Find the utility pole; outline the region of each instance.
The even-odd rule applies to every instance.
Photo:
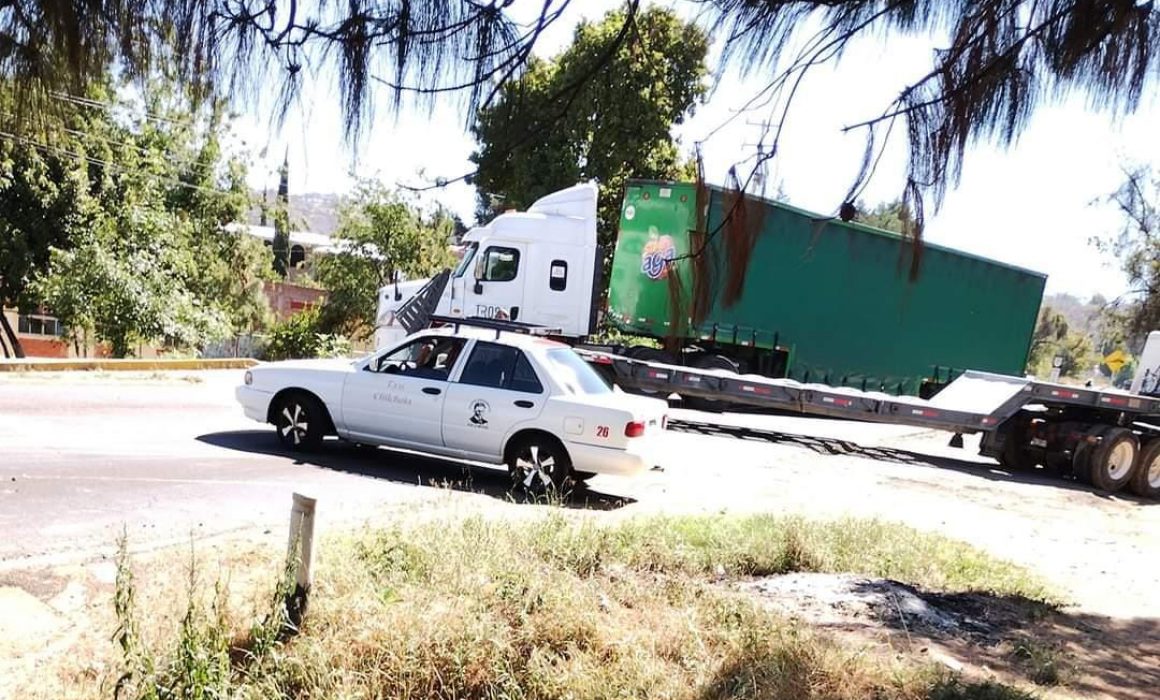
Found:
[[[760,122],[746,121],[747,126],[760,128],[760,137],[756,143],[747,143],[743,144],[745,148],[756,148],[756,155],[757,159],[753,179],[756,189],[761,196],[765,198],[768,182],[768,162],[774,153],[776,146],[767,147],[765,142],[770,130],[770,123],[768,119]]]

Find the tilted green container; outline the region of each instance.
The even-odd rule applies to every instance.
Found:
[[[721,291],[728,274],[726,229],[717,233],[729,202],[726,191],[708,187],[705,233],[697,234],[695,184],[633,181],[626,188],[609,286],[609,320],[623,332],[670,338],[674,320],[680,337],[702,340],[714,332],[719,343],[756,341],[757,347],[789,349],[788,376],[794,379],[917,394],[925,380],[946,380],[946,372],[973,369],[1022,376],[1045,284],[1044,275],[931,244],[923,245],[917,279],[912,282],[909,273],[914,246],[895,234],[810,213],[777,202],[758,200],[748,208],[756,235],[739,300],[726,309]],[[691,327],[693,275],[701,273],[712,295],[702,324]],[[707,250],[701,263],[694,265],[689,254],[701,246]],[[680,312],[671,314],[669,299],[679,299]],[[673,273],[681,284],[671,289]]]

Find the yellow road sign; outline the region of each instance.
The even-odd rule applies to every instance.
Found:
[[[1117,372],[1128,362],[1129,358],[1127,354],[1121,350],[1115,350],[1104,357],[1103,362],[1113,373]]]

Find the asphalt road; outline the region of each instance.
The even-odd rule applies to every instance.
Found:
[[[136,549],[241,531],[285,529],[292,495],[296,490],[319,499],[319,520],[325,524],[363,518],[382,510],[451,495],[468,496],[485,508],[490,501],[509,504],[508,481],[502,470],[467,466],[404,452],[357,447],[332,440],[318,453],[303,456],[283,451],[272,428],[246,419],[232,397],[239,370],[159,374],[83,373],[0,375],[0,533],[0,570],[111,553],[122,531]],[[596,477],[589,488],[575,493],[568,505],[595,510],[652,510],[714,504],[700,492],[701,461],[719,460],[723,451],[753,465],[769,459],[767,451],[748,452],[734,440],[676,433],[669,439],[675,471],[632,478]],[[829,429],[867,441],[876,436],[902,434],[913,430],[798,419],[791,427],[824,436]]]
[[[111,551],[123,529],[134,546],[161,544],[249,529],[285,528],[294,491],[319,498],[320,515],[331,522],[438,496],[440,490],[429,485],[470,481],[475,490],[502,497],[507,478],[499,470],[466,470],[460,465],[398,452],[362,448],[336,443],[305,461],[282,450],[272,428],[245,419],[231,396],[241,372],[225,371],[177,375],[177,379],[127,375],[0,378],[0,533],[0,566],[22,566]]]

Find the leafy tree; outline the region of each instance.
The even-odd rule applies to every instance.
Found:
[[[1126,181],[1108,199],[1119,210],[1124,220],[1119,234],[1094,239],[1093,243],[1101,250],[1115,255],[1128,279],[1130,290],[1126,303],[1120,305],[1128,321],[1126,330],[1130,335],[1142,338],[1149,332],[1160,328],[1160,176],[1154,175],[1150,168],[1139,167],[1126,171]]]
[[[279,86],[287,104],[300,92],[307,75],[334,76],[349,134],[356,135],[375,107],[374,86],[385,85],[393,98],[385,106],[395,110],[411,98],[428,105],[440,97],[458,98],[470,110],[494,107],[498,89],[521,77],[536,43],[559,17],[568,0],[364,0],[343,5],[276,0],[259,4],[218,0],[153,0],[143,3],[107,0],[78,3],[10,0],[0,14],[0,75],[22,102],[7,120],[42,121],[62,104],[60,92],[75,94],[103,79],[109,66],[139,82],[161,69],[188,84],[191,95],[254,95],[258,86]],[[707,17],[722,46],[721,61],[768,80],[754,99],[755,105],[779,105],[774,122],[791,112],[799,83],[816,69],[840,61],[844,49],[860,38],[910,33],[932,36],[932,67],[904,85],[876,117],[847,128],[866,131],[868,155],[882,146],[884,132],[896,125],[905,134],[910,153],[906,193],[921,229],[923,199],[938,201],[946,186],[958,177],[968,142],[988,138],[1005,145],[1016,141],[1041,103],[1079,91],[1115,115],[1135,109],[1160,71],[1160,8],[1138,0],[801,0],[685,0]],[[579,78],[561,86],[562,105],[608,74],[606,61],[596,61]],[[623,13],[627,29],[643,14],[640,0],[626,0]],[[639,35],[623,30],[612,40],[614,50],[639,43]],[[530,131],[552,130],[556,119],[530,123]],[[517,19],[512,13],[516,5],[533,13]],[[874,170],[864,167],[851,191]],[[375,73],[386,65],[389,75]]]
[[[262,352],[263,358],[268,361],[305,358],[338,357],[349,355],[351,349],[349,341],[340,335],[320,332],[320,314],[318,308],[309,308],[273,325]]]
[[[893,201],[880,203],[868,211],[862,203],[858,204],[855,220],[866,225],[901,234],[908,234],[912,229],[914,218],[909,205],[899,198]]]
[[[72,232],[86,228],[90,217],[86,207],[87,178],[84,168],[79,164],[19,141],[0,142],[0,244],[0,308],[11,307],[29,313],[40,303],[30,286],[37,273],[48,266],[50,248],[67,246]],[[25,356],[19,339],[0,313],[3,332],[17,357]]]
[[[318,258],[315,263],[317,280],[327,291],[327,298],[321,310],[320,328],[328,332],[339,332],[358,337],[367,337],[373,332],[379,289],[396,279],[397,274],[410,279],[425,277],[451,264],[452,260],[449,244],[454,228],[453,220],[445,216],[425,219],[412,204],[377,182],[365,180],[359,184],[353,201],[340,212],[340,226],[334,237],[341,241],[341,250],[334,254]]]
[[[100,109],[72,139],[69,150],[83,175],[83,196],[77,199],[75,216],[84,216],[84,226],[74,226],[67,239],[46,249],[47,263],[28,288],[59,317],[74,338],[91,336],[109,343],[115,356],[125,356],[139,343],[160,340],[173,347],[192,347],[268,321],[268,311],[258,297],[263,264],[269,271],[269,256],[249,242],[224,232],[224,225],[239,218],[248,203],[241,164],[224,161],[218,138],[224,128],[221,110],[185,111],[180,98],[159,87],[144,110],[166,118],[139,121],[115,119]]]
[[[273,252],[260,239],[246,235],[225,236],[217,235],[216,240],[217,245],[201,262],[214,268],[206,271],[208,280],[203,295],[215,299],[222,309],[230,325],[230,334],[236,336],[261,331],[273,323],[274,316],[264,289],[264,282],[277,279],[273,269]]]
[[[190,284],[180,283],[190,268],[198,265],[191,255],[190,226],[164,211],[133,209],[115,217],[101,211],[91,231],[74,239],[70,250],[53,249],[48,273],[39,280],[38,290],[47,305],[74,334],[90,332],[98,339],[109,343],[114,357],[128,356],[137,344],[160,339],[175,347],[191,347],[229,334],[229,319],[224,308],[199,296]]]
[[[1060,376],[1081,377],[1096,365],[1097,357],[1091,338],[1085,333],[1071,329],[1063,315],[1055,311],[1050,307],[1044,307],[1040,313],[1034,333],[1028,363],[1028,371],[1041,377],[1048,377],[1053,367],[1053,363],[1056,357],[1061,359]]]
[[[479,167],[474,182],[479,190],[481,219],[495,214],[491,196],[500,195],[499,209],[528,207],[536,198],[583,180],[595,179],[600,183],[599,226],[602,242],[608,244],[618,218],[619,199],[627,178],[692,178],[691,164],[682,159],[671,132],[674,125],[682,123],[705,93],[707,38],[696,26],[682,22],[672,11],[652,7],[632,19],[624,11],[612,12],[597,23],[584,22],[576,29],[572,44],[553,60],[532,60],[526,73],[503,88],[495,105],[481,110],[473,130],[480,147],[471,159]],[[596,76],[575,93],[565,89],[594,72]]]
[[[1029,367],[1033,372],[1045,362],[1050,366],[1055,348],[1066,338],[1069,330],[1068,324],[1063,315],[1046,306],[1039,313],[1035,330],[1033,334],[1028,363]]]
[[[288,180],[289,174],[288,153],[286,159],[280,169],[280,178],[276,202],[273,212],[274,226],[275,231],[272,248],[274,269],[280,277],[286,277],[290,267],[290,241],[291,223],[289,213],[289,189]]]

